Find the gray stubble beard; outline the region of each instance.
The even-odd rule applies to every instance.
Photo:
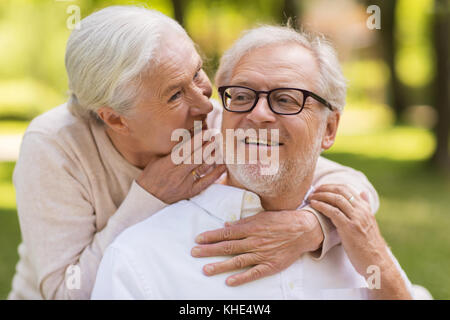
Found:
[[[280,161],[277,172],[272,175],[267,175],[261,174],[261,169],[262,165],[260,163],[254,164],[227,164],[228,174],[245,188],[261,196],[280,196],[292,190],[297,189],[303,182],[315,169],[318,158],[321,152],[321,135],[319,134],[310,150],[307,154],[303,153],[297,158],[286,159]]]

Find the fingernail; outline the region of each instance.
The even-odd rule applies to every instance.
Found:
[[[199,235],[195,238],[195,242],[197,243],[201,243],[205,240],[204,239],[203,235]]]
[[[233,285],[236,281],[237,280],[233,277],[232,277],[228,279],[227,280],[227,284],[229,285]]]
[[[191,255],[194,256],[200,256],[201,250],[200,248],[196,247],[194,247],[191,251]]]
[[[206,265],[204,268],[205,272],[208,274],[212,274],[214,271],[214,266],[210,265]]]

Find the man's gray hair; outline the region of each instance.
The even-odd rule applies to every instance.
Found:
[[[96,117],[95,111],[102,106],[108,106],[121,114],[125,114],[131,110],[141,89],[142,80],[141,75],[151,66],[156,64],[162,36],[168,30],[173,30],[188,37],[184,29],[174,20],[157,11],[135,6],[110,6],[90,15],[81,21],[80,29],[75,29],[71,34],[66,47],[65,63],[68,76],[70,95],[68,103],[69,110],[75,115],[82,118]]]
[[[342,73],[337,56],[336,52],[329,42],[322,36],[314,35],[303,32],[299,32],[289,27],[273,26],[266,25],[246,31],[242,37],[236,41],[230,49],[222,56],[219,68],[216,74],[215,85],[220,86],[229,84],[235,67],[242,58],[251,51],[264,46],[288,43],[296,43],[309,50],[316,59],[319,69],[320,74],[317,86],[318,94],[326,100],[341,113],[345,105],[346,91],[346,81]]]

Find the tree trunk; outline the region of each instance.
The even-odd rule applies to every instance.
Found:
[[[381,43],[382,41],[384,59],[386,62],[390,71],[391,76],[388,85],[388,100],[390,105],[395,113],[397,122],[401,119],[401,115],[406,108],[406,103],[404,93],[404,88],[398,77],[395,67],[395,56],[397,47],[395,40],[395,21],[396,1],[382,1],[380,3],[382,15],[381,18]]]
[[[174,11],[174,18],[179,22],[181,26],[185,27],[184,24],[184,14],[186,2],[188,0],[171,0]]]
[[[281,15],[281,23],[285,24],[286,22],[290,22],[292,27],[298,30],[298,26],[297,21],[300,14],[300,7],[298,1],[294,0],[284,0]]]
[[[449,140],[450,116],[450,104],[449,93],[450,89],[449,44],[450,35],[449,28],[450,9],[448,0],[435,0],[434,48],[435,48],[436,59],[435,94],[435,105],[438,115],[438,120],[435,128],[435,132],[437,140],[437,147],[432,161],[441,168],[450,169]]]

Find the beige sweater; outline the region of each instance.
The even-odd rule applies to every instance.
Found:
[[[16,192],[17,206],[23,242],[19,246],[19,260],[9,299],[89,299],[95,280],[97,269],[106,248],[124,229],[145,219],[167,205],[140,187],[135,181],[141,170],[128,163],[113,146],[101,124],[81,120],[71,115],[66,106],[62,105],[34,119],[25,133],[13,177]],[[363,174],[320,157],[315,174],[313,185],[327,183],[347,183],[359,191],[368,191],[374,212],[378,207],[378,196]],[[339,242],[336,231],[330,222],[323,215],[320,219],[325,235],[321,256]],[[67,285],[71,274],[65,274],[68,266],[76,266],[80,272],[80,289]],[[209,118],[209,125],[217,127],[220,121],[220,112],[216,109]]]

